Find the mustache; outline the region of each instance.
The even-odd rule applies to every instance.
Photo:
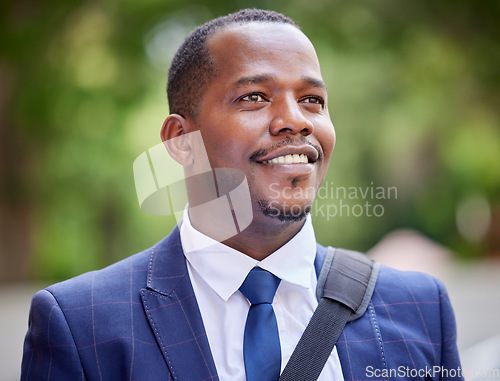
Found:
[[[318,160],[322,158],[323,154],[319,147],[306,139],[307,138],[303,137],[297,139],[293,139],[289,136],[287,136],[281,141],[276,143],[269,147],[265,148],[261,148],[254,152],[249,158],[253,161],[259,160],[261,157],[265,157],[268,153],[278,149],[284,146],[304,144],[313,147],[318,153]]]

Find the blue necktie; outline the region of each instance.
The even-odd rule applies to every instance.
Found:
[[[240,288],[240,290],[246,298],[250,301],[251,305],[248,313],[245,327],[243,351],[247,381],[277,381],[279,377],[281,368],[281,352],[277,322],[272,305],[273,299],[280,281],[281,280],[269,272],[255,266],[249,273]]]

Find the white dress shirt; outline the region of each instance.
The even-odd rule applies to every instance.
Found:
[[[315,293],[317,281],[314,265],[316,250],[316,241],[310,215],[298,234],[283,246],[262,261],[258,261],[207,236],[192,227],[186,207],[180,231],[181,242],[187,261],[188,270],[201,314],[220,381],[246,381],[243,354],[244,329],[250,304],[239,290],[239,288],[252,268],[258,266],[272,273],[281,279],[272,304],[276,315],[277,320],[282,354],[281,370],[282,372],[318,304]],[[319,378],[320,381],[343,380],[340,362],[335,346]]]

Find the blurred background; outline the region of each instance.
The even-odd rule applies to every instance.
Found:
[[[160,142],[159,129],[169,110],[165,93],[166,75],[171,57],[189,30],[210,19],[248,6],[276,10],[292,17],[315,44],[329,92],[330,113],[337,132],[337,144],[325,183],[324,197],[319,197],[312,213],[318,242],[367,252],[379,261],[399,268],[426,271],[444,280],[456,309],[460,349],[469,367],[499,367],[485,362],[486,352],[500,355],[498,315],[500,311],[500,45],[500,2],[478,2],[392,1],[350,2],[327,0],[289,2],[225,0],[209,1],[153,0],[49,1],[19,0],[0,3],[0,363],[0,379],[17,380],[30,298],[38,288],[104,266],[149,247],[166,235],[176,223],[173,217],[148,216],[140,211],[135,192],[132,163],[139,154]]]

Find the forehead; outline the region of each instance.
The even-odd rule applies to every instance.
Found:
[[[274,75],[297,75],[321,78],[320,67],[314,47],[307,37],[297,28],[292,25],[275,23],[259,22],[253,22],[240,25],[231,25],[217,32],[209,38],[208,43],[210,54],[217,68],[218,77],[235,77],[263,73]]]

